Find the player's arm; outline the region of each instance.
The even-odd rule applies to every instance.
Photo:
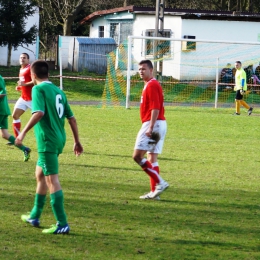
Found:
[[[240,85],[241,87],[242,93],[244,91],[244,87],[246,82],[246,74],[244,71],[241,75]]]
[[[38,111],[34,113],[33,114],[30,119],[26,125],[17,137],[15,141],[16,146],[17,145],[21,145],[23,140],[25,137],[27,132],[29,132],[32,127],[39,122],[44,115],[44,112],[40,111]]]
[[[18,81],[18,85],[21,86],[33,86],[34,85],[33,81],[27,82],[26,83],[23,81]]]
[[[7,95],[5,94],[0,94],[0,98],[2,98]]]
[[[74,139],[74,154],[75,152],[76,156],[78,156],[83,152],[83,148],[79,140],[79,137],[77,123],[75,117],[72,117],[68,118],[68,121],[70,125],[70,127],[72,131]]]
[[[241,80],[241,83],[242,91],[245,85],[245,79],[243,77]]]

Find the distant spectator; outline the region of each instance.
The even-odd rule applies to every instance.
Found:
[[[253,71],[253,65],[249,65],[249,66],[244,68],[245,74],[246,72],[247,83],[251,84],[252,83],[253,83],[252,79]]]
[[[220,81],[223,83],[229,83],[227,84],[233,83],[233,75],[231,67],[231,64],[229,63],[227,63],[226,67],[222,69],[220,77]],[[231,86],[227,85],[222,85],[220,89],[221,90],[227,88],[231,88]]]
[[[260,77],[260,61],[259,64],[256,68],[255,70],[255,74],[259,79]]]
[[[249,65],[245,70],[247,75],[247,82],[256,85],[256,82],[260,83],[260,81],[256,74],[255,74],[253,69],[253,65]]]

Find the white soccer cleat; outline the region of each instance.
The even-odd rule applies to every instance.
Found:
[[[154,198],[158,196],[159,195],[169,187],[169,185],[166,181],[162,180],[159,184],[156,185],[155,191],[151,194],[152,198]]]
[[[141,199],[147,199],[160,200],[160,197],[159,196],[153,197],[153,193],[151,190],[150,192],[139,197]]]

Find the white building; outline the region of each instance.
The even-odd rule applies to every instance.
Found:
[[[256,44],[245,47],[247,45],[236,45],[215,44],[204,46],[198,42],[190,48],[185,45],[186,41],[169,42],[169,50],[172,57],[171,61],[164,60],[163,71],[163,75],[171,76],[177,79],[193,79],[197,77],[196,73],[201,73],[191,69],[187,64],[192,63],[200,67],[207,68],[203,79],[213,80],[216,76],[216,64],[219,59],[219,70],[228,63],[232,64],[237,60],[241,60],[245,66],[252,62],[256,68],[260,60],[258,56],[260,52],[260,29],[259,25],[260,19],[260,14],[241,13],[237,13],[229,11],[210,11],[184,10],[169,8],[165,8],[164,13],[164,25],[165,37],[180,39],[201,40],[218,41],[241,42],[250,42]],[[99,11],[93,13],[83,19],[81,23],[90,23],[90,32],[89,37],[113,37],[118,44],[122,43],[127,39],[129,35],[140,36],[153,36],[155,25],[155,8],[131,6]],[[133,44],[133,60],[138,61],[151,57],[147,51],[147,40],[140,40]],[[134,63],[133,70],[137,70],[137,63]],[[171,62],[170,67],[166,64]]]
[[[38,42],[36,41],[35,43],[28,46],[25,45],[24,47],[18,47],[17,50],[12,49],[11,60],[11,66],[15,66],[19,65],[19,58],[21,53],[28,53],[30,57],[30,62],[32,62],[36,59],[38,58]],[[26,30],[28,30],[34,25],[36,25],[38,29],[39,27],[39,12],[38,8],[37,8],[33,16],[29,16],[27,19],[26,28]],[[1,66],[5,66],[7,65],[8,51],[7,46],[1,47],[0,45],[0,55],[1,59],[0,60],[0,64]]]

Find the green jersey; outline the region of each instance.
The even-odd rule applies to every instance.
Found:
[[[34,127],[35,134],[37,143],[38,152],[48,152],[60,154],[62,151],[66,141],[66,135],[64,127],[65,123],[65,118],[73,117],[73,114],[67,101],[66,95],[59,88],[49,81],[45,81],[33,87],[32,92],[32,114],[40,111],[44,113],[44,115],[38,123]]]
[[[5,82],[3,78],[2,77],[1,75],[0,78],[0,95],[2,94],[6,95],[1,98],[0,99],[0,115],[4,115],[4,116],[8,115],[7,116],[11,114],[7,99]]]

